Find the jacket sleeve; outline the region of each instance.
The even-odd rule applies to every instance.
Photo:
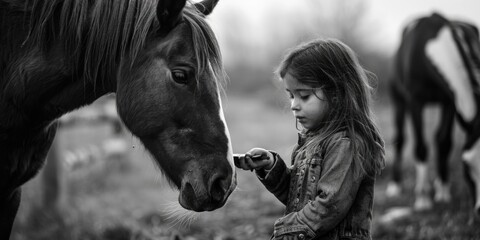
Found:
[[[361,179],[354,179],[354,171],[353,154],[350,145],[350,140],[346,138],[342,138],[331,144],[327,149],[324,159],[322,172],[317,184],[316,189],[317,194],[313,200],[308,202],[300,211],[291,213],[286,215],[275,222],[274,231],[274,235],[280,239],[285,237],[280,235],[303,235],[305,239],[309,239],[313,238],[317,235],[322,235],[333,229],[347,214],[355,199],[358,189],[360,185]]]
[[[285,205],[287,204],[290,179],[290,174],[291,170],[286,165],[282,158],[276,152],[270,152],[274,155],[275,161],[274,166],[266,173],[263,171],[256,171],[257,176],[262,183],[263,183],[267,190],[271,192],[277,199]]]

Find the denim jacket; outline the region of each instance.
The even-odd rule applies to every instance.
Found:
[[[371,240],[370,230],[372,218],[375,176],[364,175],[354,178],[353,169],[353,157],[350,140],[345,133],[341,132],[334,135],[327,143],[325,149],[315,155],[310,159],[302,159],[293,163],[291,167],[287,167],[285,163],[278,154],[272,152],[277,160],[267,174],[257,171],[257,176],[267,189],[275,195],[280,201],[286,205],[286,211],[284,216],[276,221],[274,225],[274,233],[271,239],[352,239]]]

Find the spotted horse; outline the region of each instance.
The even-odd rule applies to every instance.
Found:
[[[396,133],[394,140],[395,150],[393,162],[393,179],[387,187],[387,196],[394,196],[400,194],[402,175],[401,168],[402,152],[405,142],[404,126],[407,114],[411,116],[415,141],[414,148],[414,154],[416,158],[416,179],[414,208],[418,210],[430,209],[433,205],[433,200],[441,202],[449,202],[451,198],[449,183],[449,172],[448,161],[453,146],[452,135],[455,118],[465,133],[466,138],[462,147],[462,152],[461,156],[467,181],[473,195],[475,215],[480,215],[480,85],[480,45],[478,28],[472,24],[464,21],[450,20],[437,13],[431,15],[419,18],[411,22],[404,28],[400,45],[396,53],[390,89],[394,107],[394,118]],[[428,152],[427,145],[424,138],[424,126],[422,112],[428,104],[435,104],[440,106],[440,122],[435,134],[437,177],[432,187],[429,181],[427,164]],[[431,200],[431,189],[435,191]]]

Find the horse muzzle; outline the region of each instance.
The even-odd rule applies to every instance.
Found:
[[[196,172],[192,171],[183,178],[180,190],[179,201],[180,204],[183,208],[197,212],[210,211],[223,207],[230,195],[236,187],[236,172],[225,173],[219,172],[212,174],[201,174],[201,172]]]

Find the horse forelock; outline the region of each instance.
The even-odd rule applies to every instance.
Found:
[[[191,29],[192,33],[193,46],[195,57],[197,61],[197,72],[196,76],[200,76],[200,73],[209,68],[213,70],[214,77],[217,82],[217,86],[223,91],[226,83],[226,74],[222,62],[222,57],[219,45],[213,32],[209,25],[200,13],[193,7],[188,7],[184,9],[184,19]]]

